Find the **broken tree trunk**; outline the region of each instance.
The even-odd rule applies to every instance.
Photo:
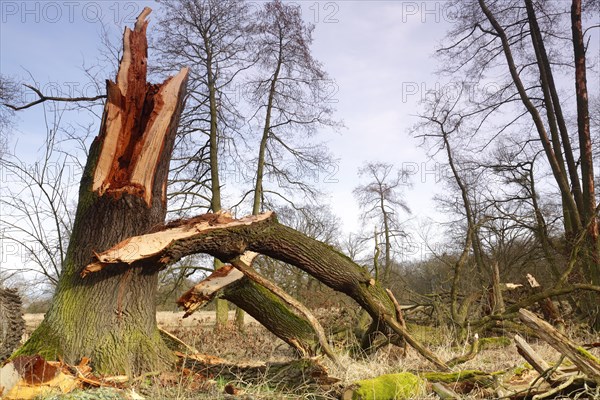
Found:
[[[550,372],[550,367],[547,362],[536,353],[531,347],[521,336],[517,334],[514,338],[518,353],[537,371],[539,375],[544,377],[544,379],[552,383],[552,374],[548,375],[549,370]]]
[[[550,322],[556,325],[559,330],[564,330],[564,321],[559,312],[556,306],[550,297],[544,297],[539,300],[538,303],[542,311],[544,318]],[[543,292],[543,289],[534,276],[530,274],[526,274],[526,278],[533,294],[538,294]]]
[[[162,341],[157,327],[155,299],[158,269],[134,267],[124,272],[107,270],[84,279],[80,276],[82,270],[90,261],[94,253],[101,252],[129,237],[149,231],[152,227],[163,223],[166,213],[166,188],[168,169],[177,126],[182,107],[188,72],[186,68],[160,85],[146,83],[147,56],[146,17],[152,11],[146,7],[138,18],[134,30],[124,29],[123,51],[116,82],[107,81],[107,97],[99,134],[92,144],[80,186],[78,207],[66,257],[51,306],[43,321],[19,352],[23,354],[39,354],[50,361],[59,358],[70,364],[75,364],[84,357],[91,358],[95,371],[106,374],[132,374],[163,369],[174,362],[175,358]]]
[[[129,238],[106,251],[96,255],[95,260],[82,271],[83,275],[105,270],[121,270],[141,267],[152,268],[163,267],[188,255],[198,253],[206,253],[228,262],[248,251],[263,254],[295,266],[310,274],[333,289],[349,295],[370,314],[374,321],[380,321],[380,329],[385,333],[394,332],[405,338],[408,343],[439,368],[447,370],[447,366],[433,354],[418,343],[397,320],[394,304],[386,292],[370,275],[367,270],[354,263],[351,259],[327,245],[279,223],[273,213],[267,213],[256,216],[251,216],[236,220],[221,214],[206,214],[188,220],[172,223],[150,234]]]

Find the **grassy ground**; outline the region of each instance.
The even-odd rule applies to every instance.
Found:
[[[48,397],[44,400],[73,399],[119,399],[123,398],[168,399],[257,399],[321,399],[325,400],[338,398],[335,392],[316,391],[312,388],[300,388],[294,392],[279,390],[273,382],[264,381],[252,386],[240,381],[226,381],[178,372],[141,378],[134,382],[127,391],[118,393],[109,389],[87,391],[60,397]],[[220,357],[234,362],[248,362],[257,361],[268,362],[290,360],[295,356],[288,346],[261,326],[249,319],[244,334],[230,326],[215,332],[212,312],[200,312],[188,319],[182,320],[180,313],[160,313],[158,317],[159,325],[195,348],[201,353]],[[340,365],[335,365],[326,359],[320,361],[328,367],[330,375],[340,379],[340,386],[346,386],[358,380],[374,377],[384,374],[406,371],[427,371],[435,368],[410,348],[405,357],[398,347],[386,346],[376,353],[359,360],[340,350]],[[485,349],[474,359],[460,366],[459,370],[480,370],[488,372],[503,371],[518,371],[526,364],[518,354],[514,344],[503,347]],[[422,327],[414,331],[414,335],[442,359],[447,360],[465,353],[468,349],[468,344],[452,344],[453,331]],[[546,344],[530,340],[531,345],[544,359],[555,361],[559,359],[558,353]],[[26,315],[27,328],[30,332],[42,318],[36,315]],[[577,336],[576,340],[581,343],[592,342],[594,338]],[[484,394],[474,391],[473,398]],[[437,398],[434,394],[428,396],[420,399]],[[226,392],[237,392],[232,396]]]

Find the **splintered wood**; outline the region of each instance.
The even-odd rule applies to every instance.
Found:
[[[147,44],[146,31],[148,23],[146,19],[151,10],[146,7],[138,18],[133,31],[126,27],[123,40],[124,51],[117,76],[116,82],[107,81],[107,99],[99,137],[103,142],[94,175],[92,188],[99,196],[108,193],[118,198],[126,193],[144,198],[147,205],[151,206],[156,174],[160,159],[164,153],[167,138],[178,123],[178,111],[183,100],[182,94],[185,87],[189,69],[185,67],[175,76],[166,80],[163,84],[146,84],[147,66]],[[166,193],[163,187],[161,201],[166,201]]]
[[[578,368],[581,372],[587,376],[597,384],[600,384],[600,364],[597,359],[580,346],[578,346],[571,341],[563,334],[528,310],[522,309],[518,311],[520,320],[531,328],[539,335],[541,339],[545,341],[563,355],[569,358]]]
[[[181,220],[165,225],[164,228],[148,234],[131,237],[121,242],[104,252],[94,255],[95,261],[86,266],[81,273],[82,276],[99,271],[109,265],[129,264],[152,259],[154,267],[163,267],[178,260],[171,258],[168,254],[169,248],[184,240],[207,233],[212,230],[252,224],[272,217],[272,211],[256,216],[250,216],[239,219],[233,219],[225,214],[207,214],[187,220]]]
[[[184,318],[190,315],[199,308],[203,306],[213,299],[223,290],[228,286],[240,280],[244,277],[243,273],[235,268],[231,265],[225,265],[218,269],[205,279],[197,284],[181,296],[177,301],[178,306],[185,310]]]

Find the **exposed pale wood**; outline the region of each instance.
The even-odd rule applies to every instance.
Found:
[[[542,286],[538,283],[538,282],[534,276],[528,273],[527,275],[526,273],[526,278],[531,288],[537,288]]]
[[[158,165],[163,149],[165,141],[165,137],[169,131],[169,126],[174,122],[174,118],[178,105],[178,100],[180,89],[187,78],[189,72],[189,68],[183,68],[178,74],[170,79],[161,86],[159,92],[154,96],[155,102],[160,101],[162,106],[160,112],[152,114],[143,134],[144,140],[137,145],[141,147],[140,153],[135,161],[133,169],[131,173],[130,181],[135,187],[139,185],[145,189],[144,196],[147,204],[151,204],[152,188]],[[166,202],[166,188],[163,187],[162,200]]]
[[[172,245],[181,240],[193,237],[205,232],[215,229],[231,228],[236,226],[247,225],[272,217],[272,211],[256,216],[250,216],[235,220],[223,214],[206,214],[186,221],[180,224],[174,223],[172,227],[167,226],[156,232],[143,235],[130,237],[104,252],[95,255],[96,261],[88,265],[82,272],[82,276],[102,270],[106,266],[112,264],[131,264],[135,262],[158,257],[158,264],[166,265],[174,261],[167,257],[159,257],[164,252]]]
[[[521,336],[517,334],[514,338],[518,353],[542,376],[549,382],[553,382],[552,375],[548,376],[547,372],[550,368],[546,361],[537,354],[531,347]]]
[[[147,46],[146,31],[148,23],[146,19],[152,10],[146,7],[139,16],[133,30],[126,28],[123,39],[123,54],[115,82],[107,81],[107,98],[100,133],[102,144],[93,178],[92,189],[100,196],[108,192],[118,198],[124,193],[133,194],[144,198],[149,208],[151,206],[156,172],[163,154],[172,150],[167,144],[167,138],[178,123],[180,105],[183,100],[182,92],[189,72],[189,68],[184,68],[175,76],[158,85],[146,83],[147,67]],[[166,194],[163,189],[162,202],[166,201]]]
[[[185,310],[184,319],[213,299],[223,290],[228,286],[240,280],[244,277],[243,273],[231,265],[225,265],[197,284],[185,293],[177,300],[177,304]]]
[[[461,399],[461,396],[448,387],[442,383],[438,382],[436,382],[432,384],[432,388],[435,393],[442,399]]]
[[[545,341],[562,354],[568,357],[580,370],[583,373],[598,384],[600,384],[600,364],[581,347],[576,345],[563,334],[557,330],[548,323],[542,320],[529,311],[524,309],[519,309],[519,317],[523,323],[535,330],[538,335]]]

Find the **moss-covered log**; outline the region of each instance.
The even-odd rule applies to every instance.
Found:
[[[162,341],[157,327],[155,299],[158,269],[133,268],[123,273],[104,271],[86,279],[81,278],[81,271],[90,261],[94,253],[103,251],[131,236],[141,234],[164,222],[166,211],[166,185],[170,159],[177,126],[182,107],[188,72],[184,69],[161,84],[146,83],[147,56],[146,17],[151,11],[146,7],[138,18],[133,30],[125,29],[123,44],[123,53],[116,82],[107,81],[107,97],[100,130],[91,147],[80,185],[79,200],[68,250],[53,300],[44,320],[20,350],[19,354],[39,354],[48,360],[60,358],[69,364],[75,364],[84,357],[91,358],[95,371],[107,374],[135,373],[160,370],[173,363],[175,358]]]
[[[329,377],[327,369],[316,359],[310,358],[281,362],[259,363],[234,363],[215,357],[198,354],[192,355],[177,353],[180,365],[200,373],[205,376],[210,377],[218,376],[224,379],[240,381],[248,383],[263,384],[268,381],[269,386],[280,389],[295,389],[300,388],[307,389],[309,385],[322,386],[329,385],[340,380]]]

